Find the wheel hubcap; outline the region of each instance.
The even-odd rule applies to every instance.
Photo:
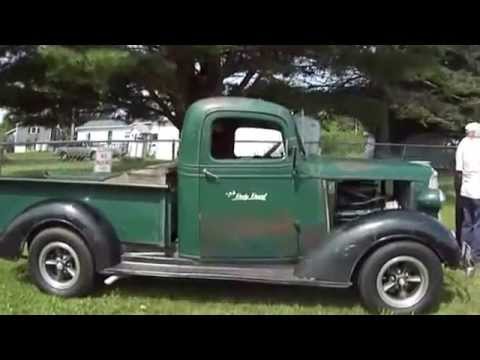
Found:
[[[428,271],[424,264],[418,260],[412,257],[398,257],[391,260],[384,265],[377,276],[377,291],[382,300],[388,305],[394,308],[401,309],[411,308],[420,302],[425,296],[429,287],[429,278]]]
[[[78,256],[72,247],[64,243],[57,242],[47,245],[41,252],[39,258],[40,273],[44,280],[52,287],[59,290],[64,290],[72,287],[78,280],[80,273],[80,264]]]

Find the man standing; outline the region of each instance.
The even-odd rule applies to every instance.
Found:
[[[469,244],[472,249],[472,254],[476,263],[480,263],[480,123],[472,123],[467,125],[466,130],[467,136],[460,142],[456,155],[456,165],[457,175],[461,180],[460,197],[461,204],[463,211],[463,218],[461,234],[462,240]]]

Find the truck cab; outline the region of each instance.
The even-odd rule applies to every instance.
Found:
[[[253,100],[228,98],[203,101],[193,105],[187,116],[183,132],[178,164],[179,236],[179,247],[181,256],[209,261],[268,262],[278,262],[295,261],[299,255],[298,233],[296,229],[296,201],[293,165],[294,159],[293,149],[298,149],[298,139],[295,127],[288,111],[269,104]],[[241,153],[242,142],[236,141],[241,133],[247,131],[269,131],[277,135],[279,140],[252,154]]]
[[[0,224],[3,228],[0,240],[0,257],[15,261],[26,246],[33,280],[42,291],[59,296],[80,296],[91,291],[95,275],[105,276],[107,285],[127,276],[144,276],[242,281],[318,287],[357,288],[365,305],[375,311],[386,309],[398,313],[424,312],[438,302],[443,280],[443,266],[458,268],[463,265],[462,250],[466,248],[437,220],[445,197],[438,186],[437,173],[429,165],[390,160],[336,159],[306,153],[295,120],[287,109],[279,105],[259,100],[223,97],[201,100],[191,106],[185,117],[177,163],[165,170],[166,183],[161,185],[155,177],[143,183],[126,177],[125,183],[94,182],[59,180],[0,179],[0,200],[18,200],[13,208],[0,214]],[[268,134],[272,143],[259,143],[246,139],[246,135],[254,132]],[[28,196],[20,191],[29,185]]]

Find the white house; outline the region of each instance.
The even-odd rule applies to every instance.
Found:
[[[180,131],[169,121],[164,120],[162,121],[156,121],[136,122],[131,125],[130,140],[134,140],[135,142],[130,143],[128,150],[129,157],[136,158],[142,158],[145,153],[153,157],[158,160],[172,160],[176,159],[179,147],[180,137]]]
[[[107,120],[98,120],[90,121],[81,126],[76,129],[77,137],[77,141],[97,141],[111,143],[111,146],[119,148],[127,145],[123,143],[115,143],[115,141],[124,141],[130,139],[130,128],[128,124],[122,121],[109,119]]]
[[[129,157],[136,158],[142,158],[146,155],[152,156],[159,160],[171,160],[176,157],[178,151],[180,135],[179,130],[168,121],[137,121],[130,125],[123,121],[107,119],[109,120],[96,120],[88,122],[76,129],[77,137],[77,141],[82,142],[100,142],[108,144],[112,147],[119,148],[126,151]],[[128,144],[126,141],[132,141]]]

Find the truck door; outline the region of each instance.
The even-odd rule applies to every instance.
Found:
[[[258,114],[230,113],[226,112],[213,114],[206,120],[203,131],[200,160],[201,164],[200,191],[200,230],[201,258],[213,260],[232,259],[251,261],[280,261],[293,259],[298,256],[298,243],[293,211],[294,191],[292,168],[292,160],[287,156],[286,141],[288,137],[288,124],[279,118]]]

